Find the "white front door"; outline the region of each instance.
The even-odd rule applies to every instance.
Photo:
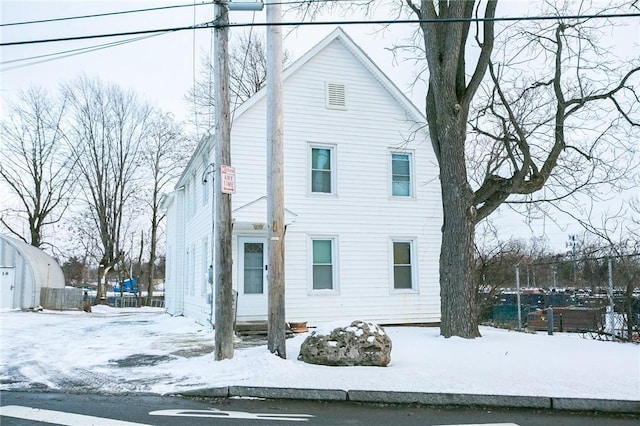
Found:
[[[244,317],[249,320],[254,319],[266,319],[267,315],[268,294],[267,283],[267,270],[266,266],[268,262],[267,251],[267,242],[266,238],[256,237],[238,237],[238,302],[237,313],[238,317]]]
[[[0,267],[0,310],[10,309],[13,308],[13,303],[15,284],[15,267]]]

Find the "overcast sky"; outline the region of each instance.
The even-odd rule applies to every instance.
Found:
[[[53,90],[60,84],[83,74],[135,90],[151,103],[171,112],[179,119],[186,119],[187,107],[184,97],[198,75],[200,59],[203,51],[211,51],[211,29],[200,29],[193,31],[182,31],[148,37],[138,41],[78,54],[74,50],[147,36],[131,36],[1,47],[0,71],[3,115],[6,108],[6,101],[16,96],[18,91],[37,84]],[[67,20],[48,23],[1,27],[2,42],[42,39],[188,26],[212,20],[214,6],[205,5],[94,18]],[[419,68],[411,61],[394,61],[394,55],[387,49],[407,38],[412,32],[411,25],[392,25],[385,30],[373,25],[343,25],[346,31],[396,84],[423,111],[426,84],[418,84],[412,89],[410,84]],[[121,1],[12,1],[2,0],[1,24],[120,11],[171,5],[194,4],[187,0],[160,1],[156,0]],[[577,233],[581,230],[567,218],[558,218],[560,227],[548,221],[535,223],[532,230],[515,220],[501,221],[501,231],[506,238],[513,237],[529,239],[533,236],[547,235],[554,249],[562,249],[570,233]],[[291,52],[294,59],[299,57],[335,28],[331,25],[285,28],[285,48]],[[623,52],[637,52],[640,47],[640,18],[620,20],[623,25],[611,34],[612,44]],[[536,13],[530,8],[531,2],[512,0],[500,2],[497,16],[522,16]],[[265,12],[232,12],[230,21],[237,23],[265,22]],[[374,17],[379,19],[390,18],[390,13],[379,7]],[[325,16],[319,20],[339,20],[362,17]],[[295,16],[286,16],[285,20],[296,20]],[[265,31],[261,27],[253,31]],[[35,59],[14,62],[26,58]]]
[[[149,37],[138,41],[95,51],[71,56],[28,66],[23,64],[50,59],[50,57],[18,62],[11,61],[73,50],[147,36],[131,36],[2,47],[2,98],[13,97],[18,90],[33,85],[41,85],[52,88],[83,73],[133,89],[142,94],[151,102],[184,118],[187,108],[184,97],[198,75],[202,53],[212,50],[210,29],[183,31]],[[3,42],[64,37],[189,26],[213,20],[213,5],[203,5],[194,8],[189,7],[47,23],[2,27]],[[84,15],[171,5],[192,4],[189,0],[159,1],[155,0],[123,1],[2,1],[2,24],[63,17]],[[393,56],[387,49],[410,33],[412,28],[400,24],[381,34],[379,26],[365,25],[344,27],[349,34],[396,83],[409,96],[420,106],[424,98],[424,84],[412,94],[408,86],[412,78],[412,66],[393,64]],[[297,59],[334,29],[332,25],[297,28],[285,28],[285,46]],[[230,22],[237,23],[265,22],[265,12],[231,12]],[[255,27],[253,31],[265,33],[263,27]],[[232,34],[248,29],[231,29]],[[326,16],[328,21],[337,17]],[[380,19],[388,17],[378,13]]]

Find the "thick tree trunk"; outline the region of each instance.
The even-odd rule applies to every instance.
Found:
[[[481,336],[478,329],[474,254],[476,213],[472,189],[468,183],[465,158],[466,120],[468,111],[455,102],[454,92],[451,88],[448,96],[441,96],[438,101],[431,90],[427,102],[427,111],[434,149],[439,160],[443,211],[442,239],[440,261],[441,313],[441,335],[446,337],[457,336],[467,338],[473,338]]]
[[[441,334],[445,337],[458,336],[468,338],[480,337],[477,322],[476,294],[474,254],[475,212],[470,191],[459,191],[464,185],[456,181],[461,179],[461,172],[456,167],[441,169],[441,182],[444,216],[440,262],[441,304]]]

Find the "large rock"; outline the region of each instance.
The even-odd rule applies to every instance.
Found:
[[[298,359],[307,363],[334,366],[385,366],[389,365],[392,343],[390,337],[386,334],[383,328],[375,324],[362,321],[353,321],[350,326],[336,328],[328,333],[317,330],[312,332],[305,340],[301,346]]]

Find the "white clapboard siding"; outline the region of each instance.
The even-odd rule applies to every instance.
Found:
[[[340,28],[285,71],[284,92],[284,153],[285,205],[289,223],[286,234],[286,315],[288,321],[307,321],[311,326],[328,321],[362,319],[386,324],[401,323],[437,323],[440,318],[438,260],[440,249],[441,205],[437,166],[422,116]],[[211,321],[211,300],[206,273],[211,254],[211,196],[206,203],[203,198],[202,176],[211,158],[211,141],[204,140],[200,145],[178,183],[173,201],[168,208],[168,246],[167,308],[170,313],[183,314],[204,322]],[[266,101],[263,90],[241,106],[234,115],[231,140],[231,162],[236,171],[236,194],[232,196],[233,210],[239,209],[238,217],[253,217],[255,223],[266,223],[263,199],[266,195]],[[310,236],[332,236],[337,242],[333,265],[337,270],[337,289],[332,292],[313,292],[310,285]],[[333,146],[332,167],[335,171],[336,194],[310,194],[309,189],[310,144]],[[392,238],[414,240],[416,288],[412,291],[393,291]],[[404,148],[413,155],[413,197],[391,197],[391,151]],[[267,229],[254,229],[246,223],[235,223],[234,228],[233,253],[233,283],[238,286],[238,238],[253,236],[266,237]],[[327,105],[327,87],[344,88],[333,101],[344,101],[344,106]],[[236,320],[266,319],[266,305],[264,315],[239,316]],[[204,254],[204,240],[209,250]]]

